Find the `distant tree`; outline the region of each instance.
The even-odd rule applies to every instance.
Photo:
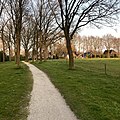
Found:
[[[83,53],[84,51],[88,52],[89,50],[89,41],[88,36],[84,36],[82,40],[83,40]]]
[[[110,34],[106,34],[108,35],[104,35],[103,38],[104,45],[106,48],[108,52],[107,55],[108,58],[110,58],[110,49],[113,48],[113,41],[114,37]]]
[[[57,42],[59,43],[55,43],[54,56],[56,53],[59,57],[63,57],[61,56],[65,57],[66,54],[67,56],[67,50],[65,44],[65,42]]]
[[[52,4],[56,4],[57,7],[58,5],[58,10],[56,11],[55,12],[51,6],[51,8],[53,11],[54,17],[55,15],[56,22],[59,26],[64,32],[64,33],[66,40],[66,46],[68,51],[69,57],[69,69],[74,69],[74,62],[73,53],[71,45],[71,41],[73,37],[73,36],[81,27],[85,26],[90,23],[96,26],[99,24],[101,24],[105,25],[111,23],[112,18],[115,18],[115,16],[120,10],[120,1],[118,0],[82,0],[56,0],[58,1],[53,0],[49,0],[49,5],[52,6]]]
[[[99,37],[97,37],[97,43],[98,53],[100,53],[100,57],[102,57],[102,52],[104,48],[104,46],[103,39]]]
[[[115,38],[112,40],[114,48],[113,46],[113,48],[117,51],[119,59],[120,57],[120,38]]]
[[[82,40],[80,35],[78,35],[77,38],[79,49],[79,53],[81,50]]]
[[[89,41],[93,44],[91,44],[92,48],[91,50],[93,51],[94,55],[94,56],[96,59],[97,51],[101,51],[99,50],[100,46],[100,38],[96,36],[96,37],[91,36],[88,38],[92,41]]]

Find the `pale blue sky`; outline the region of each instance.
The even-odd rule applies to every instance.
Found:
[[[113,28],[108,27],[104,27],[100,29],[93,27],[95,28],[89,27],[85,27],[81,30],[82,31],[78,33],[82,36],[84,35],[88,36],[93,35],[94,36],[98,36],[102,37],[103,35],[110,34],[116,37],[120,37],[120,25],[116,25],[118,26],[114,26]]]

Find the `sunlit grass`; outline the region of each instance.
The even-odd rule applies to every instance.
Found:
[[[32,89],[32,78],[31,74],[28,69],[25,65],[21,63],[21,67],[19,68],[16,67],[15,63],[11,62],[7,62],[5,63],[0,63],[0,120],[26,120],[28,113],[27,107],[29,102],[31,89]]]
[[[120,60],[118,59],[86,59],[82,60],[76,60],[75,63],[75,70],[68,70],[68,65],[65,60],[61,60],[44,62],[40,62],[32,63],[47,73],[51,80],[59,90],[62,94],[71,108],[80,120],[119,120],[120,118]],[[104,65],[106,64],[107,66],[106,75]]]

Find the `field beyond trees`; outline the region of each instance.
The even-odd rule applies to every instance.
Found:
[[[69,104],[71,108],[80,120],[119,120],[120,118],[120,59],[88,59],[84,60],[76,60],[75,63],[75,70],[68,70],[68,68],[67,64],[65,60],[53,60],[46,62],[38,62],[32,63],[40,69],[47,73],[51,80],[54,84],[59,90],[66,100],[67,104]],[[106,67],[106,73],[105,70],[105,65]]]
[[[30,97],[30,93],[32,89],[32,76],[27,67],[22,63],[20,68],[17,68],[14,62],[7,62],[5,63],[0,63],[0,120],[26,120],[28,113],[28,109],[27,111],[28,104]]]

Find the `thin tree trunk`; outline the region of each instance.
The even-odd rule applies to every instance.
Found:
[[[97,54],[96,50],[96,48],[94,54],[95,52],[95,57],[94,55],[95,59],[97,55],[96,52]]]
[[[20,67],[20,36],[19,31],[16,36],[16,40],[17,40],[16,44],[17,48],[17,57],[16,62],[18,67]]]
[[[40,26],[40,42],[39,43],[40,49],[39,54],[40,52],[40,60],[41,62],[43,58],[42,57],[42,31]]]
[[[40,61],[42,61],[42,48],[40,46]]]
[[[17,47],[15,42],[15,49],[14,47],[15,57],[14,55],[15,64],[17,64],[17,50],[16,46]]]
[[[120,58],[120,48],[119,50],[120,47],[118,46],[117,45],[118,54],[118,58]]]
[[[32,55],[32,62],[34,62],[35,58],[35,48],[33,46]]]
[[[28,51],[29,50],[25,49],[25,61],[28,62],[29,61],[28,58]]]
[[[5,43],[3,39],[3,62],[5,62]]]
[[[108,58],[110,58],[110,50],[108,50],[107,57]]]
[[[11,61],[11,47],[10,46],[8,47],[9,51],[9,61]]]
[[[3,33],[3,29],[2,27],[1,40],[2,38],[3,48],[3,62],[5,62],[5,43],[3,35],[5,35]]]
[[[36,41],[37,39],[36,44],[36,59],[37,61],[39,56],[38,53],[38,32],[37,30]]]
[[[9,34],[9,39],[8,43],[9,55],[9,61],[11,61],[11,48],[12,44],[10,47],[11,36],[10,38],[10,32]]]
[[[47,52],[47,47],[48,46],[44,45],[44,53],[43,51],[44,57],[44,61],[48,60],[47,59],[48,51]]]
[[[34,62],[35,58],[35,32],[34,30],[34,35],[33,39],[34,43],[32,49],[32,62]]]

